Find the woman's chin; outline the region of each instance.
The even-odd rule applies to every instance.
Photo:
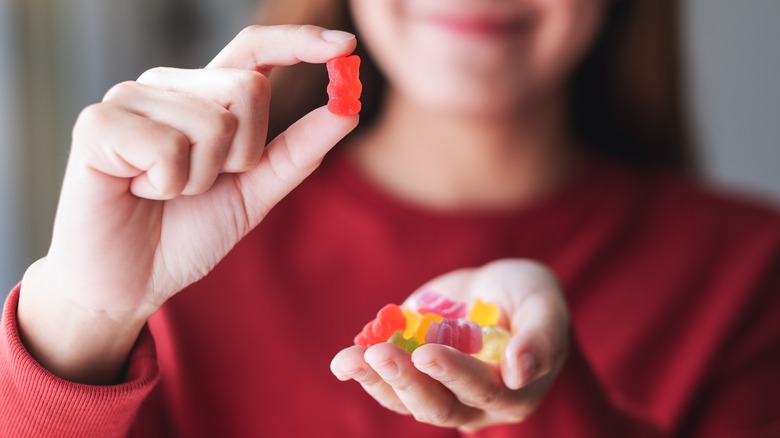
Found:
[[[509,99],[507,95],[492,95],[484,93],[475,93],[471,94],[462,92],[453,91],[451,92],[418,94],[415,100],[422,109],[444,115],[473,118],[502,118],[514,113],[521,105],[518,99]]]

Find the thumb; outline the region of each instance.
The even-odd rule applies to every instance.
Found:
[[[290,192],[317,168],[326,153],[345,136],[357,126],[360,116],[343,116],[331,114],[324,106],[314,110],[296,122],[271,142],[257,167],[245,173],[239,175],[239,188],[242,194],[250,227],[257,225],[273,206]]]
[[[512,331],[513,335],[504,351],[501,369],[503,381],[509,389],[518,389],[539,378],[549,374],[556,373],[562,368],[568,348],[568,317],[565,311],[561,312],[556,302],[544,294],[533,294],[525,299],[522,306],[511,317]]]

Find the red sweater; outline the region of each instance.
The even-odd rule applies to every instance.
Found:
[[[503,214],[443,216],[408,206],[378,191],[337,153],[285,200],[205,278],[171,300],[150,322],[130,357],[125,383],[115,386],[88,386],[62,381],[38,366],[18,339],[15,317],[19,286],[11,294],[5,305],[0,343],[0,436],[179,436],[452,437],[458,432],[422,424],[383,409],[354,382],[340,382],[328,372],[330,360],[386,302],[401,302],[415,287],[441,273],[506,257],[529,257],[551,265],[564,286],[572,315],[572,345],[567,364],[538,409],[524,424],[485,429],[478,436],[602,437],[651,435],[729,437],[780,436],[780,216],[765,209],[712,194],[673,176],[636,172],[605,164],[591,164],[558,193],[528,208]]]

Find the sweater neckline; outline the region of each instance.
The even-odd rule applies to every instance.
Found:
[[[349,159],[348,154],[338,152],[330,155],[323,165],[330,168],[341,188],[362,205],[375,210],[381,214],[403,221],[434,226],[457,224],[479,226],[499,226],[503,224],[534,223],[551,221],[556,222],[563,216],[576,216],[579,211],[583,213],[593,206],[597,199],[596,195],[608,193],[611,179],[618,170],[616,166],[607,164],[594,159],[584,159],[569,178],[549,193],[533,201],[514,208],[500,211],[471,211],[445,212],[427,208],[399,199],[381,188],[367,176]]]

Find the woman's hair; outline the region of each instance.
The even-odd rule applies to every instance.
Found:
[[[589,153],[640,167],[660,168],[685,172],[694,171],[694,154],[684,117],[679,55],[678,26],[678,12],[675,0],[619,0],[611,2],[599,35],[571,78],[569,90],[571,126],[578,142]],[[323,67],[300,64],[275,70],[271,80],[275,94],[284,98],[272,99],[269,135],[276,135],[312,109],[326,103],[327,73]],[[265,0],[259,16],[261,24],[312,24],[356,33],[349,12],[346,0]],[[364,88],[362,99],[361,126],[368,126],[377,114],[386,82],[368,55],[359,44],[356,53],[362,57],[361,78]]]

